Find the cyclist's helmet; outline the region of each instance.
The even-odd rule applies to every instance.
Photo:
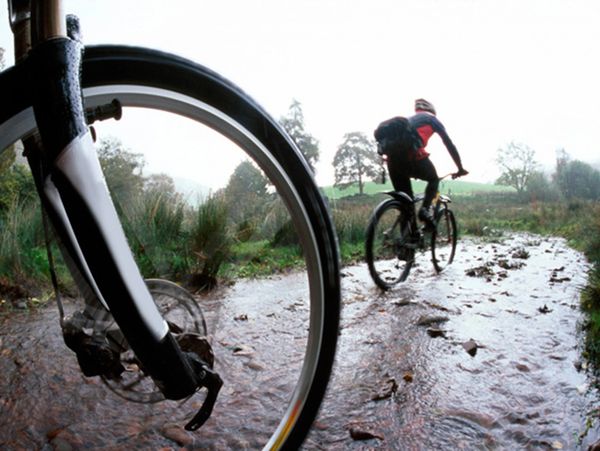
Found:
[[[434,115],[436,115],[436,111],[433,105],[433,104],[422,98],[415,100],[415,111],[424,111],[432,113]]]

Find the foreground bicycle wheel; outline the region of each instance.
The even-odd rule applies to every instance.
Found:
[[[437,213],[436,220],[436,226],[432,234],[431,240],[432,262],[437,272],[441,272],[446,266],[452,263],[455,254],[457,241],[457,231],[456,224],[453,212],[447,208],[443,208]]]
[[[132,250],[145,277],[179,280],[197,287],[214,284],[214,266],[229,270],[229,279],[236,284],[202,295],[199,301],[207,322],[208,338],[215,355],[214,367],[225,381],[210,420],[196,433],[195,443],[201,448],[239,449],[243,448],[294,449],[301,445],[316,415],[324,395],[334,359],[338,331],[340,294],[339,261],[334,229],[326,207],[302,156],[274,121],[243,92],[210,70],[181,58],[150,50],[120,47],[87,48],[83,66],[83,85],[86,108],[110,104],[116,99],[123,107],[122,120],[95,123],[100,153],[111,194],[122,219]],[[12,94],[6,103],[10,111],[2,117],[3,144],[9,144],[35,131],[35,122],[27,99],[17,99]],[[260,275],[269,271],[269,279],[236,280],[240,261]],[[289,276],[270,273],[276,261],[284,261],[293,268]],[[200,403],[193,398],[176,413],[181,416],[195,412]],[[253,192],[245,188],[234,190],[240,181],[258,188]],[[6,93],[27,92],[16,85]],[[202,184],[222,187],[211,191]],[[176,415],[168,421],[181,421]]]
[[[400,202],[393,200],[388,200],[378,206],[369,221],[366,234],[366,259],[370,273],[375,283],[383,290],[387,290],[406,279],[414,262],[415,248],[406,246],[411,235],[409,220],[405,219],[404,207]]]

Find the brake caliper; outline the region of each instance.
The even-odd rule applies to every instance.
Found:
[[[187,333],[176,336],[178,343],[192,365],[198,377],[200,386],[207,388],[207,395],[201,407],[192,420],[185,425],[185,430],[194,431],[200,428],[209,418],[212,412],[219,392],[223,384],[221,377],[213,370],[214,360],[214,355],[211,347],[206,338],[196,334]]]

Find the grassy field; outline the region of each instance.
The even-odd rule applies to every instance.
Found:
[[[510,187],[484,183],[470,182],[459,180],[445,180],[440,183],[440,192],[453,195],[471,195],[481,193],[497,192],[510,193],[514,192],[514,189]],[[358,187],[354,186],[341,190],[332,186],[322,188],[325,195],[330,199],[339,199],[355,195],[359,193]],[[374,182],[366,182],[364,189],[364,194],[370,195],[382,192],[393,190],[392,184],[389,181],[385,184],[378,184]],[[423,192],[425,187],[425,182],[417,180],[413,180],[413,191],[416,193]]]

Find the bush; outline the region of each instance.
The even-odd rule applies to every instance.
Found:
[[[291,220],[287,220],[285,223],[281,224],[275,233],[271,241],[271,245],[275,247],[282,247],[298,245],[299,241],[296,229],[293,224]]]
[[[333,212],[333,218],[340,243],[349,243],[354,244],[364,242],[365,236],[365,232],[372,209],[370,205],[357,205],[344,208],[336,208]]]
[[[236,240],[240,242],[247,242],[255,235],[257,230],[257,226],[254,221],[249,219],[245,219],[238,224],[236,228]]]
[[[213,288],[216,284],[216,277],[220,267],[230,255],[233,238],[227,227],[228,213],[227,205],[222,197],[216,196],[209,196],[207,200],[198,208],[192,228],[191,235],[192,250],[195,257],[196,274],[192,284],[199,288]]]
[[[155,190],[139,192],[122,210],[120,215],[132,250],[144,277],[153,277],[176,278],[188,272],[190,267],[189,255],[185,245],[187,235],[183,229],[186,206],[179,196]]]
[[[589,360],[593,362],[597,373],[600,372],[600,279],[600,263],[596,263],[594,270],[590,274],[587,285],[582,292],[581,300],[582,310],[586,313],[587,317],[584,327],[585,333],[585,351]]]
[[[47,275],[48,265],[45,258],[45,245],[39,204],[31,202],[24,202],[14,197],[0,219],[0,276],[6,277],[14,281],[26,279],[42,279]]]
[[[533,202],[540,201],[558,201],[560,198],[560,192],[556,184],[553,184],[543,172],[537,171],[532,173],[527,184],[526,193],[529,200]]]

